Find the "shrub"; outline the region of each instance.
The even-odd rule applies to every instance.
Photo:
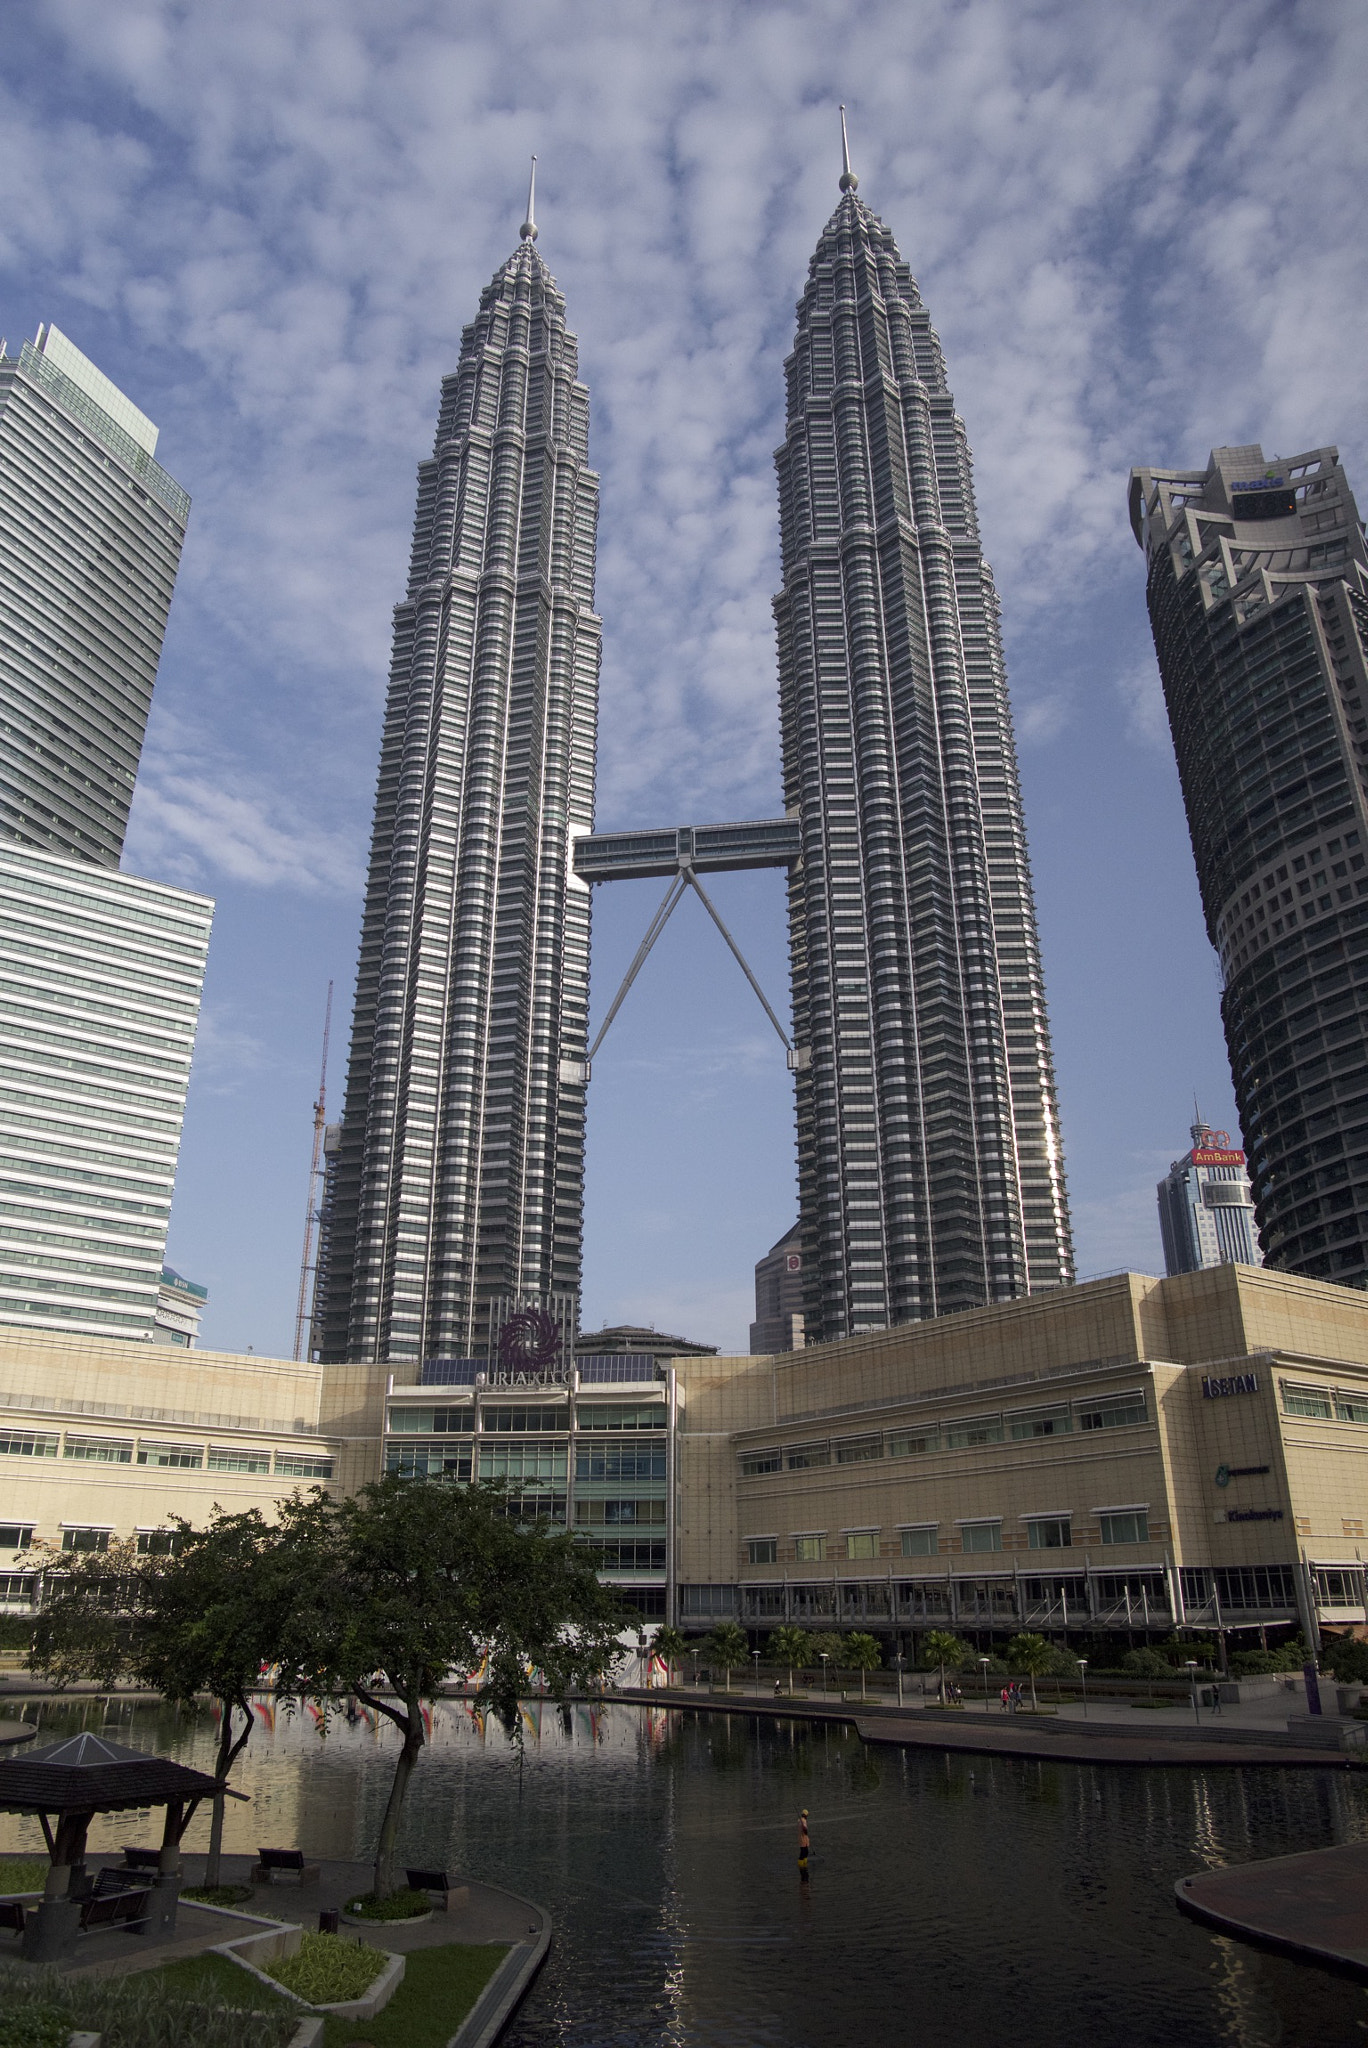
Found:
[[[189,1901],[227,1908],[231,1908],[251,1900],[254,1892],[250,1886],[229,1884],[225,1885],[189,1887],[182,1890],[181,1896]]]
[[[432,1900],[426,1892],[402,1888],[379,1898],[370,1892],[348,1902],[346,1911],[361,1919],[382,1922],[393,1922],[416,1918],[432,1910]]]
[[[264,1973],[312,2006],[340,2003],[362,1997],[385,1966],[384,1954],[362,1942],[345,1940],[338,1936],[304,1932],[298,1954],[267,1964]]]
[[[1149,1647],[1129,1650],[1121,1660],[1121,1670],[1125,1675],[1146,1678],[1171,1678],[1174,1674],[1172,1664],[1159,1652]]]
[[[1066,1646],[1051,1645],[1049,1661],[1044,1667],[1042,1675],[1059,1679],[1078,1680],[1080,1673],[1078,1657]]]
[[[0,2048],[66,2048],[72,2029],[71,2015],[49,2005],[24,2007],[0,2020]]]
[[[1368,1683],[1368,1644],[1351,1637],[1326,1639],[1322,1655],[1323,1668],[1341,1683]]]
[[[47,1858],[0,1858],[0,1895],[10,1896],[42,1891],[45,1885],[49,1867]]]
[[[47,2048],[50,2041],[63,2048],[72,2030],[101,2033],[106,2048],[183,2048],[192,2041],[196,2048],[283,2048],[296,2028],[297,2012],[282,2005],[275,2013],[226,2007],[221,1994],[210,2000],[188,1997],[148,1975],[109,1981],[64,1980],[56,1971],[0,1966],[0,2042],[7,2048]],[[245,2000],[264,1994],[241,1973]],[[54,2015],[60,2016],[61,2032],[54,2032]]]

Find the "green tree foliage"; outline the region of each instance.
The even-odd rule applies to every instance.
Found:
[[[1010,1668],[1014,1671],[1030,1677],[1033,1710],[1038,1710],[1036,1679],[1050,1670],[1053,1649],[1044,1638],[1035,1633],[1023,1632],[1014,1636],[1008,1644],[1007,1657]]]
[[[667,1680],[672,1679],[674,1667],[679,1665],[688,1652],[689,1646],[687,1638],[672,1624],[664,1624],[656,1630],[650,1646],[651,1654],[665,1662],[667,1669]]]
[[[1121,1669],[1124,1675],[1147,1678],[1171,1678],[1174,1674],[1173,1667],[1162,1654],[1152,1648],[1136,1648],[1127,1651],[1121,1660]]]
[[[750,1654],[747,1638],[741,1628],[733,1621],[724,1621],[716,1626],[706,1639],[706,1648],[710,1661],[726,1672],[726,1684],[729,1691],[731,1669],[745,1664]]]
[[[171,1703],[188,1709],[206,1692],[217,1702],[220,1719],[215,1774],[220,1788],[214,1800],[205,1884],[218,1885],[226,1787],[233,1766],[248,1741],[253,1723],[250,1694],[259,1687],[262,1667],[273,1662],[296,1596],[289,1568],[282,1556],[279,1532],[254,1510],[240,1514],[215,1513],[202,1531],[177,1517],[174,1527],[175,1554],[139,1557],[132,1542],[113,1543],[106,1553],[61,1554],[64,1568],[48,1577],[46,1603],[34,1627],[29,1665],[60,1685],[85,1677],[108,1689],[124,1677],[158,1692]]]
[[[503,1487],[479,1483],[466,1487],[390,1476],[346,1499],[330,1499],[321,1488],[281,1503],[281,1546],[295,1576],[296,1597],[278,1653],[280,1691],[325,1702],[347,1691],[393,1722],[403,1739],[374,1858],[373,1890],[380,1897],[393,1890],[398,1833],[408,1787],[425,1740],[422,1709],[453,1670],[482,1674],[476,1695],[514,1730],[531,1666],[539,1669],[552,1696],[598,1687],[619,1651],[618,1634],[626,1616],[617,1595],[598,1581],[589,1550],[568,1535],[514,1520]]]
[[[966,1654],[966,1645],[952,1632],[937,1629],[928,1631],[921,1641],[921,1654],[927,1665],[939,1669],[939,1698],[944,1705],[946,1697],[946,1671],[960,1668]]]
[[[841,1661],[847,1669],[856,1670],[860,1673],[862,1698],[866,1697],[866,1677],[868,1672],[879,1668],[882,1664],[882,1654],[878,1641],[870,1634],[863,1632],[852,1632],[845,1640],[841,1652]]]
[[[811,1637],[805,1631],[795,1626],[785,1625],[774,1631],[769,1638],[767,1654],[770,1663],[787,1669],[789,1695],[793,1693],[793,1669],[806,1665],[812,1657]]]
[[[1343,1684],[1368,1683],[1368,1644],[1351,1637],[1325,1638],[1321,1660],[1322,1668]]]

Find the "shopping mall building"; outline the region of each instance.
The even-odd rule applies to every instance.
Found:
[[[1178,1629],[1365,1626],[1364,1529],[1368,1513],[1368,1295],[1329,1284],[1233,1264],[1163,1280],[1129,1274],[772,1357],[582,1358],[565,1372],[508,1373],[484,1361],[435,1361],[425,1367],[303,1364],[0,1329],[0,1589],[11,1612],[40,1598],[42,1548],[99,1548],[117,1534],[157,1549],[172,1516],[271,1504],[296,1485],[351,1489],[382,1472],[503,1480],[525,1509],[576,1530],[642,1615],[700,1632],[726,1617],[761,1635],[783,1622],[902,1636],[940,1625],[983,1639],[1020,1630],[1166,1635]]]

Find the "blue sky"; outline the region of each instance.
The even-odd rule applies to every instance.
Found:
[[[1214,959],[1204,934],[1124,500],[1131,463],[1202,464],[1212,443],[1261,440],[1270,453],[1333,441],[1365,489],[1364,192],[1368,14],[1352,1],[844,0],[770,6],[762,0],[506,0],[498,7],[382,0],[37,0],[8,12],[0,76],[0,325],[14,339],[53,319],[162,426],[160,456],[195,500],[124,864],[213,893],[219,906],[170,1242],[172,1260],[211,1289],[210,1344],[290,1349],[325,985],[338,982],[329,1099],[339,1103],[392,606],[402,592],[417,461],[430,450],[438,390],[484,282],[517,240],[529,153],[538,152],[540,248],[566,294],[593,403],[591,454],[603,477],[598,598],[605,622],[599,820],[605,826],[763,815],[778,803],[772,598],[779,577],[772,451],[782,435],[782,363],[810,250],[838,195],[837,100],[848,102],[861,193],[892,227],[930,305],[974,452],[984,541],[1002,593],[1081,1271],[1159,1264],[1153,1184],[1184,1140],[1194,1089],[1215,1121],[1233,1119]],[[683,907],[602,1049],[590,1094],[585,1321],[636,1319],[744,1349],[753,1263],[794,1217],[792,1096],[778,1043],[697,904]],[[781,1011],[788,993],[780,878],[719,877],[716,894]],[[598,893],[593,986],[600,1015],[656,901],[644,883]]]

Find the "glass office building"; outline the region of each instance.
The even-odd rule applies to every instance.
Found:
[[[386,1408],[384,1470],[406,1476],[501,1482],[509,1488],[510,1509],[524,1520],[543,1518],[582,1537],[591,1548],[597,1569],[645,1618],[666,1619],[672,1575],[671,1494],[675,1377],[672,1369],[648,1355],[581,1356],[572,1371],[543,1375],[539,1384],[507,1374],[486,1358],[430,1360],[417,1386],[390,1378]]]
[[[58,329],[48,326],[11,358],[0,343],[0,835],[48,852],[68,853],[113,869],[118,864],[189,508],[187,493],[153,459],[159,431]]]
[[[787,433],[777,456],[784,586],[776,600],[785,810],[801,823],[802,853],[789,882],[804,1323],[809,1344],[1015,1297],[1070,1281],[1073,1263],[1050,1037],[995,586],[980,545],[968,444],[928,312],[890,231],[859,198],[847,165],[838,206],[822,232],[798,306],[796,345],[787,362]]]
[[[170,1207],[213,908],[206,898],[73,860],[0,844],[0,1322],[39,1323],[50,1330],[153,1340]]]
[[[1146,468],[1131,472],[1132,528],[1147,557],[1149,610],[1187,813],[1208,935],[1221,961],[1223,1019],[1263,1251],[1268,1266],[1309,1277],[1368,1287],[1368,618],[1368,553],[1355,501],[1333,446],[1268,460],[1258,444],[1217,448],[1201,472]]]

